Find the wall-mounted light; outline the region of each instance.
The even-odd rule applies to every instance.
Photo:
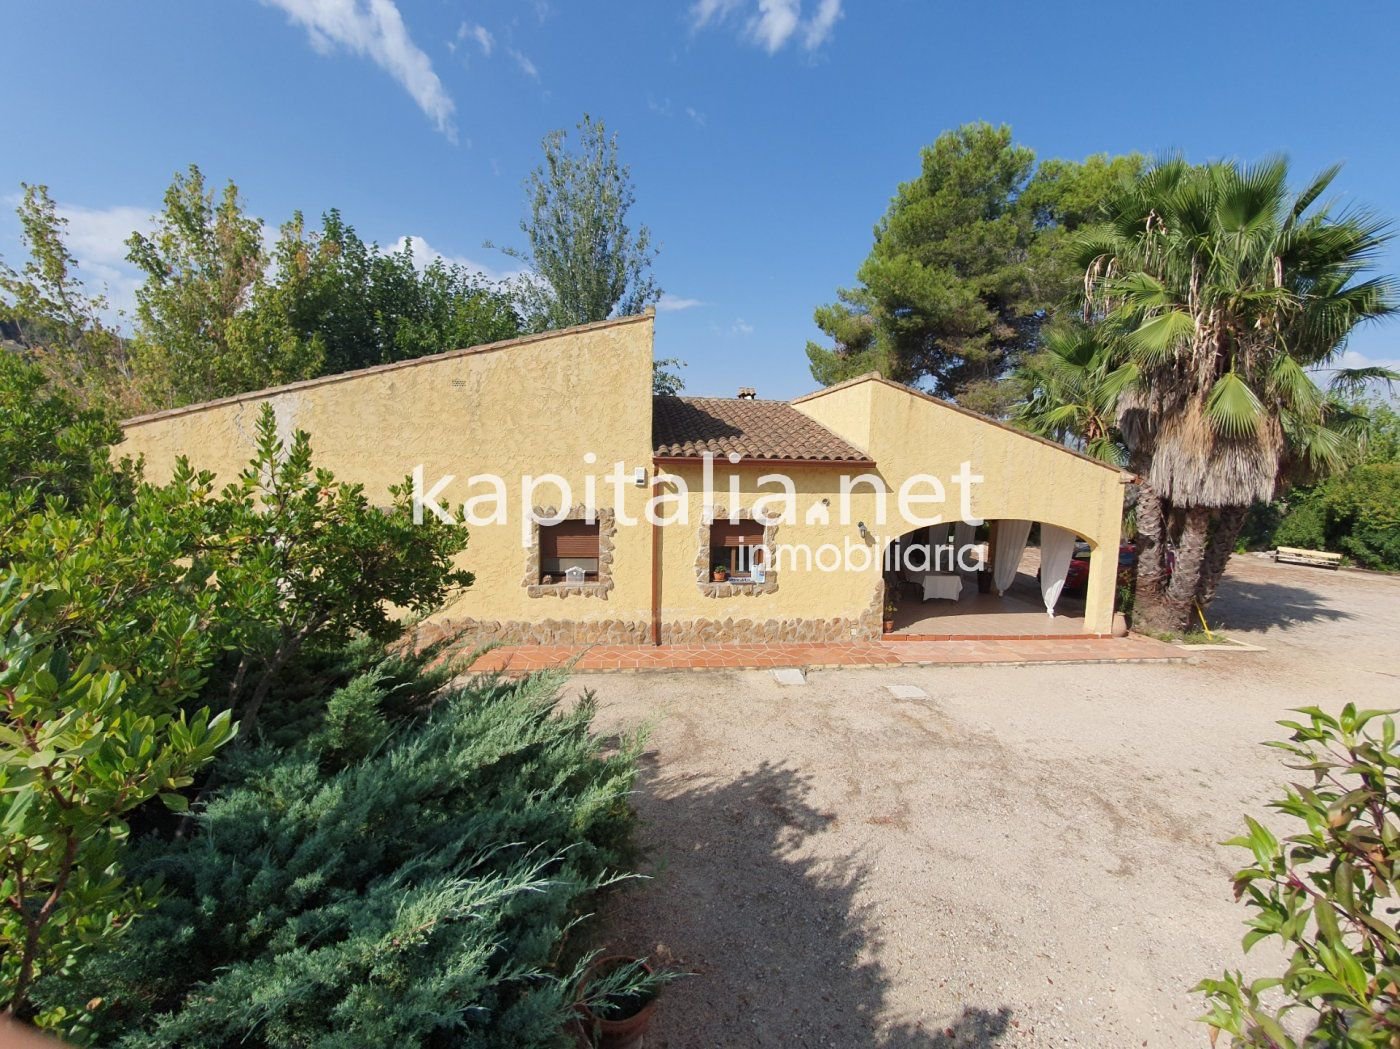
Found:
[[[646,487],[647,481],[647,475],[646,468],[642,466],[637,466],[634,471],[634,484],[638,487]]]
[[[869,540],[871,537],[870,533],[863,521],[857,523],[858,531],[863,540]]]

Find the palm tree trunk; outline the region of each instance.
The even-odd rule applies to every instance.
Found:
[[[1211,511],[1205,508],[1192,508],[1186,511],[1183,531],[1170,581],[1157,599],[1149,601],[1146,607],[1136,606],[1138,626],[1151,630],[1175,634],[1182,634],[1189,628],[1197,591],[1202,575],[1210,529]]]
[[[1135,517],[1137,531],[1133,615],[1134,625],[1142,624],[1155,618],[1155,609],[1160,604],[1165,577],[1166,527],[1164,502],[1152,487],[1141,480],[1137,486]]]
[[[1224,507],[1217,512],[1216,519],[1207,548],[1203,570],[1196,597],[1202,610],[1209,607],[1215,596],[1218,585],[1223,575],[1236,542],[1248,516],[1249,506]]]

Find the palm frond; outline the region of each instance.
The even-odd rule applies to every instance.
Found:
[[[1288,354],[1282,353],[1275,357],[1268,378],[1271,393],[1286,407],[1304,417],[1319,417],[1324,400],[1323,393],[1300,363]]]
[[[1209,391],[1205,406],[1205,415],[1217,434],[1230,438],[1241,438],[1257,433],[1265,414],[1264,407],[1256,393],[1237,372],[1231,371],[1220,376]]]
[[[1149,365],[1159,363],[1187,344],[1195,333],[1195,320],[1183,309],[1172,309],[1144,320],[1130,336],[1130,343],[1137,357]]]
[[[1341,368],[1333,370],[1328,390],[1343,396],[1358,397],[1364,394],[1372,383],[1383,382],[1389,392],[1394,382],[1400,382],[1400,372],[1380,366],[1368,366],[1353,368]]]
[[[1285,412],[1280,417],[1295,459],[1301,463],[1307,475],[1319,476],[1338,471],[1355,461],[1360,451],[1360,445],[1354,429],[1346,426],[1302,419],[1292,412]]]
[[[1323,170],[1295,197],[1289,217],[1285,224],[1284,229],[1291,228],[1328,188],[1343,168],[1339,162]],[[1328,209],[1324,206],[1323,210],[1324,214]]]

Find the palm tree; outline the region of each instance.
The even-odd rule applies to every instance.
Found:
[[[1117,426],[1117,403],[1130,372],[1114,359],[1113,345],[1102,338],[1099,331],[1087,325],[1071,322],[1058,322],[1044,332],[1041,349],[1021,366],[1020,377],[1028,389],[1024,399],[1012,408],[1012,421],[1030,432],[1081,448],[1086,454],[1120,467],[1127,462],[1127,452]]]
[[[1338,173],[1334,166],[1294,196],[1287,189],[1287,163],[1275,159],[1250,168],[1223,161],[1195,167],[1173,157],[1153,167],[1109,207],[1106,221],[1083,232],[1084,313],[1111,349],[1098,367],[1117,384],[1116,419],[1130,468],[1140,475],[1138,622],[1150,628],[1178,631],[1187,628],[1194,603],[1209,603],[1251,502],[1271,500],[1292,476],[1335,470],[1347,460],[1356,418],[1317,385],[1308,371],[1332,363],[1357,325],[1396,312],[1396,286],[1390,279],[1364,275],[1391,234],[1387,224],[1357,208],[1337,212],[1319,200]],[[1179,548],[1170,582],[1164,583],[1165,531],[1172,520],[1179,522]],[[1372,370],[1340,370],[1336,382],[1344,385],[1387,372]]]

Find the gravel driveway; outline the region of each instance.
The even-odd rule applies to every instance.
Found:
[[[1245,911],[1232,901],[1229,878],[1241,854],[1215,844],[1238,831],[1243,811],[1259,815],[1285,776],[1276,754],[1258,744],[1279,734],[1273,722],[1298,704],[1400,704],[1400,579],[1272,564],[1249,556],[1234,559],[1213,613],[1232,635],[1267,647],[1263,653],[1209,653],[1198,664],[814,671],[805,686],[781,687],[765,672],[578,676],[573,685],[597,690],[603,730],[652,726],[638,801],[652,879],[609,903],[603,933],[616,946],[649,953],[697,975],[667,990],[647,1049],[790,1046],[926,1049],[957,1046],[1206,1046],[1200,999],[1188,990],[1202,976],[1245,964],[1238,945]],[[1245,970],[1261,973],[1277,959],[1262,944]],[[895,699],[886,685],[916,685],[927,698]]]

